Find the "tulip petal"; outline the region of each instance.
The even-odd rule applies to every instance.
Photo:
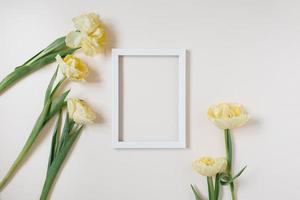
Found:
[[[66,37],[65,41],[67,46],[72,48],[76,48],[80,47],[80,44],[83,37],[83,34],[80,32],[76,31],[72,31],[66,35]]]

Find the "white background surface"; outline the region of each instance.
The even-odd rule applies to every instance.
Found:
[[[93,11],[98,12],[109,28],[112,47],[123,48],[185,48],[189,50],[190,79],[188,148],[184,150],[114,150],[111,146],[111,82],[110,53],[92,58],[79,54],[91,67],[94,72],[86,84],[71,84],[72,90],[71,96],[84,97],[103,118],[103,122],[87,127],[82,135],[63,169],[51,197],[55,200],[118,200],[194,200],[189,184],[196,184],[206,195],[206,181],[191,170],[191,161],[201,155],[205,154],[219,156],[224,154],[222,133],[207,120],[206,113],[208,105],[224,101],[232,101],[244,104],[252,118],[248,125],[234,131],[234,140],[236,156],[235,165],[236,171],[247,164],[248,168],[238,182],[238,196],[240,200],[267,199],[300,199],[298,180],[300,176],[299,142],[300,86],[300,21],[300,2],[291,0],[281,1],[262,0],[234,1],[191,1],[128,0],[120,1],[111,0],[37,1],[30,0],[24,1],[1,1],[0,8],[1,29],[0,72],[1,78],[32,55],[55,39],[73,29],[71,18],[83,12]],[[2,177],[22,147],[41,109],[44,91],[55,66],[51,65],[37,72],[20,82],[0,97],[0,176]],[[50,144],[50,134],[46,133],[40,138],[32,154],[11,182],[0,195],[0,200],[38,200],[45,174]],[[223,199],[230,199],[226,189]]]

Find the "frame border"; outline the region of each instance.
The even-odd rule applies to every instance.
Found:
[[[186,148],[186,49],[112,49],[112,70],[113,80],[112,85],[113,93],[112,124],[112,143],[113,147],[117,149],[140,148],[148,148],[152,149],[159,148],[165,149],[176,148]],[[120,76],[119,63],[119,56],[178,56],[178,64],[179,69],[178,78],[178,140],[176,141],[120,141],[120,120],[119,116],[120,108],[120,93],[119,80]]]

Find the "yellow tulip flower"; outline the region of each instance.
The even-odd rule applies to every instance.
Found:
[[[242,126],[243,125],[247,122],[249,118],[245,110],[242,105],[233,103],[223,103],[209,107],[208,112],[208,117],[215,125],[221,129],[230,129]]]
[[[76,31],[71,31],[68,35],[67,33],[66,39],[65,41],[67,46],[73,48],[77,48],[81,47],[83,51],[86,55],[92,56],[102,51],[104,46],[106,42],[106,33],[104,29],[104,25],[101,22],[97,14],[93,13],[87,13],[89,14],[84,14],[74,18],[73,20]]]
[[[76,124],[86,124],[91,123],[95,120],[96,116],[92,109],[91,109],[85,101],[77,98],[69,98],[67,102],[67,106],[68,112],[70,119],[73,119]]]
[[[214,158],[206,156],[204,157],[200,157],[200,158],[193,161],[192,166],[193,169],[200,174],[204,176],[210,177],[214,176],[219,173],[223,172],[226,170],[227,164],[226,158],[220,157],[222,158]]]
[[[72,55],[67,55],[63,60],[60,55],[56,55],[56,60],[62,73],[68,78],[71,80],[80,81],[82,81],[86,79],[89,73],[89,69],[88,69],[87,65],[78,58]]]

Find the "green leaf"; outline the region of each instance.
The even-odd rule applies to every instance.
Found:
[[[16,69],[23,66],[28,64],[29,63],[34,61],[44,50],[45,49],[42,50],[35,55],[24,63],[24,64],[15,68]]]
[[[18,70],[24,68],[28,71],[30,72],[37,71],[35,70],[39,69],[47,64],[54,62],[56,60],[55,58],[58,54],[62,57],[64,57],[69,54],[73,54],[72,53],[77,50],[72,48],[68,48],[60,51],[50,52],[46,55],[36,60],[29,65],[26,65],[17,69]]]
[[[80,134],[83,128],[83,126],[81,126],[77,131],[70,135],[69,139],[66,142],[63,148],[61,149],[48,170],[46,180],[45,180],[42,192],[40,196],[40,200],[47,200],[48,195],[54,181],[65,159],[74,143]]]
[[[64,49],[68,48],[67,47],[65,43],[65,37],[62,37],[57,39],[49,45],[44,49],[34,56],[24,63],[23,66],[25,65],[29,65],[37,60],[54,51],[58,51]]]
[[[48,99],[45,104],[43,109],[38,118],[26,142],[21,151],[18,155],[16,159],[0,183],[0,190],[5,186],[12,177],[24,159],[25,159],[29,152],[33,144],[38,136],[45,125],[64,105],[64,100],[66,97],[69,91],[66,92],[60,96],[52,100],[53,99]],[[50,86],[52,81],[52,79],[49,84]],[[51,112],[49,116],[49,114],[50,110]],[[18,71],[20,70],[15,70]]]
[[[51,105],[49,112],[47,117],[50,118],[54,117],[52,116],[54,115],[64,106],[65,102],[65,100],[70,91],[71,90],[68,90],[59,96],[54,98],[51,102],[52,102]]]
[[[222,177],[221,178],[221,183],[222,185],[226,185],[232,183],[233,183],[233,181],[239,177],[244,171],[247,167],[246,165],[240,172],[233,177],[227,176],[229,175],[226,175]]]
[[[49,99],[52,92],[51,93],[53,86],[53,85],[56,79],[58,70],[58,67],[57,67],[55,72],[52,77],[48,85],[45,95],[44,104],[46,104],[46,103]]]
[[[69,54],[71,54],[78,49],[71,48],[67,48],[57,52],[51,52],[51,53],[40,58],[29,64],[23,65],[18,67],[12,72],[5,77],[0,83],[0,94],[6,90],[9,87],[24,77],[37,70],[54,61],[57,54],[59,54],[63,57]]]
[[[244,171],[247,167],[246,165],[245,167],[243,167],[241,171],[232,178],[232,180],[234,180],[238,178]]]
[[[61,121],[62,114],[62,110],[60,110],[56,123],[54,130],[52,139],[50,152],[48,164],[48,168],[49,168],[56,156],[58,152],[58,148],[60,135]]]
[[[195,199],[198,200],[203,200],[200,195],[198,191],[195,187],[196,186],[190,185],[195,196]]]
[[[223,174],[220,174],[220,182],[222,185],[226,185],[227,183],[228,182],[229,182],[231,178],[229,174],[225,173],[221,173]]]
[[[65,37],[66,39],[65,35],[64,37],[61,37],[55,40],[55,41],[45,48],[43,52],[44,52],[44,54],[50,53],[56,51],[56,52],[61,50],[65,48],[67,48],[65,41]]]
[[[66,139],[68,135],[71,131],[75,123],[74,122],[74,121],[69,119],[69,116],[67,111],[66,114],[65,118],[64,127],[62,133],[61,141],[59,146],[59,150],[62,149],[63,145],[64,146]]]
[[[65,75],[57,84],[52,91],[50,97],[52,98],[54,96],[58,89],[66,79]]]

